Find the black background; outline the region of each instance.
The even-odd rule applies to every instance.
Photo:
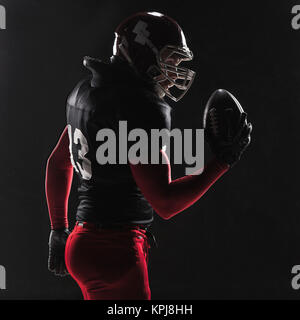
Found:
[[[0,291],[0,299],[81,299],[80,290],[71,278],[57,278],[47,270],[49,223],[44,191],[45,162],[65,125],[65,101],[68,93],[85,72],[81,58],[86,55],[108,58],[112,51],[114,29],[123,18],[138,11],[159,11],[176,19],[183,28],[189,45],[196,57],[190,65],[197,73],[196,80],[187,96],[177,104],[173,116],[173,127],[186,128],[199,128],[205,103],[213,90],[224,87],[238,97],[254,126],[252,143],[240,163],[223,177],[198,203],[169,221],[163,221],[157,216],[153,229],[161,247],[151,252],[150,279],[153,299],[299,299],[300,292],[291,288],[292,266],[300,263],[300,220],[297,181],[299,174],[299,83],[300,72],[299,49],[300,32],[291,28],[291,10],[296,1],[161,1],[40,0],[1,0],[7,11],[7,30],[0,30],[0,261],[7,271],[7,290]],[[76,204],[75,184],[70,199],[70,221],[73,226]],[[175,168],[173,177],[183,175],[183,168]]]

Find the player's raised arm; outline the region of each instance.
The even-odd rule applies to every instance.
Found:
[[[166,163],[158,164],[131,164],[131,170],[137,184],[146,198],[155,210],[162,218],[169,219],[180,212],[189,207],[202,197],[205,193],[229,168],[229,166],[215,160],[211,161],[204,170],[201,175],[195,175],[185,176],[175,180],[171,180],[171,167],[168,158],[164,151],[161,151]]]
[[[47,162],[45,187],[50,220],[51,224],[51,231],[49,241],[49,254],[48,267],[50,271],[54,271],[58,275],[62,275],[66,274],[66,271],[64,259],[64,252],[66,240],[69,234],[68,227],[68,219],[67,215],[68,209],[68,199],[71,187],[73,175],[73,169],[70,158],[68,132],[66,126],[56,146],[52,152]]]
[[[201,175],[194,175],[186,176],[172,181],[171,174],[171,167],[166,154],[161,150],[163,156],[166,160],[160,164],[131,164],[131,170],[137,184],[146,198],[158,214],[164,219],[168,219],[180,212],[189,207],[202,197],[209,188],[231,167],[240,159],[241,155],[250,143],[250,136],[252,128],[252,124],[247,122],[247,117],[241,106],[235,97],[225,90],[218,90],[213,93],[206,106],[204,113],[204,125],[206,138],[216,158],[208,164]]]

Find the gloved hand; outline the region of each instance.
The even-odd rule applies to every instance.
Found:
[[[206,138],[210,146],[212,151],[216,156],[219,160],[227,164],[231,167],[239,160],[242,154],[246,149],[250,143],[251,139],[252,124],[247,122],[247,115],[244,111],[241,115],[237,128],[235,123],[234,130],[231,124],[231,120],[232,114],[229,110],[223,114],[224,118],[220,120],[217,116],[212,113],[216,110],[211,108],[209,116],[207,116],[208,126],[213,127],[209,131],[209,135],[206,135]],[[219,133],[218,126],[220,121],[228,125],[223,126],[223,133],[221,136]],[[226,130],[224,132],[224,126]]]
[[[64,276],[68,274],[68,272],[65,265],[65,261],[64,257],[66,241],[70,233],[71,232],[67,229],[61,229],[57,230],[51,230],[49,238],[49,250],[48,267],[49,271],[56,273],[54,274],[60,276]]]

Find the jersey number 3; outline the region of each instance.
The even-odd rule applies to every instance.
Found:
[[[74,134],[72,137],[72,130],[71,125],[68,125],[69,146],[71,162],[76,172],[81,175],[82,179],[89,180],[90,180],[92,176],[91,161],[87,158],[85,157],[89,150],[88,144],[87,140],[81,131],[77,128],[75,128]],[[79,145],[81,146],[75,149],[78,149],[77,160],[81,160],[81,164],[77,161],[75,162],[74,160],[72,148],[73,148],[73,143],[76,145],[80,144]]]

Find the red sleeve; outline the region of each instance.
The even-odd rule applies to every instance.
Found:
[[[68,199],[71,187],[73,175],[73,169],[70,158],[69,147],[69,141],[67,128],[66,126],[56,146],[52,152],[47,162],[45,188],[50,220],[52,229],[68,228],[68,219],[67,215],[68,211]]]
[[[144,164],[130,165],[133,176],[138,186],[155,211],[164,219],[168,219],[189,207],[202,197],[209,188],[229,169],[228,165],[219,163],[218,161],[214,159],[208,164],[200,175],[188,175],[172,181],[171,176],[171,169],[169,161],[166,154],[161,150],[166,161],[166,164]]]

